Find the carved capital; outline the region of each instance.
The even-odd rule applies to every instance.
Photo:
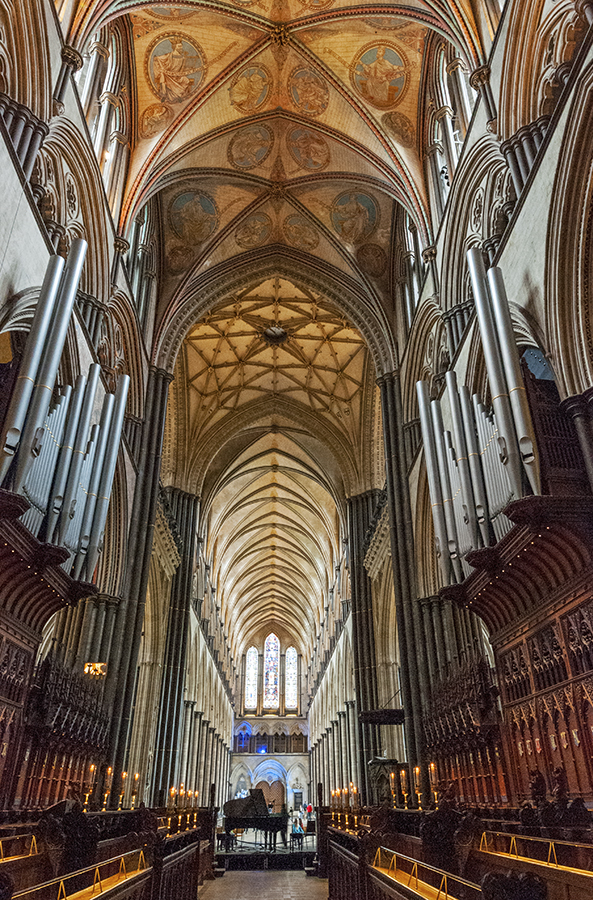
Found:
[[[122,255],[128,252],[130,248],[130,244],[126,239],[119,235],[114,238],[114,249],[116,253]]]
[[[489,84],[491,71],[489,65],[483,65],[472,72],[470,76],[470,84],[473,89],[479,91],[484,85]]]
[[[422,252],[422,256],[424,263],[428,264],[432,262],[436,259],[437,251],[436,246],[430,246],[425,248]]]
[[[447,64],[446,70],[447,74],[451,74],[458,69],[465,71],[467,71],[466,66],[464,62],[460,57],[457,57]]]
[[[446,117],[453,118],[454,112],[452,108],[444,104],[440,109],[436,111],[435,116],[437,120]]]
[[[83,65],[83,57],[75,48],[68,45],[63,45],[61,52],[61,57],[66,66],[73,71],[79,71]]]

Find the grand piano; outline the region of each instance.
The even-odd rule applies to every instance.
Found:
[[[231,832],[235,829],[253,829],[264,833],[264,849],[276,851],[277,836],[279,832],[286,847],[286,835],[288,824],[288,813],[270,814],[261,788],[250,789],[249,796],[228,801],[224,804],[223,809],[225,820],[226,850],[230,848],[232,840]]]

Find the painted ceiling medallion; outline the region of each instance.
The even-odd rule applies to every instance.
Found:
[[[331,221],[336,232],[344,242],[355,245],[363,242],[374,232],[379,222],[379,208],[375,199],[366,193],[346,191],[338,196],[333,202],[331,210]]]
[[[215,230],[218,225],[219,215],[215,201],[208,193],[187,189],[177,194],[170,204],[168,210],[168,221],[173,232],[189,246],[193,246],[203,243]]]
[[[319,235],[317,231],[302,215],[296,214],[291,214],[283,221],[283,230],[287,241],[294,247],[311,252],[319,245]]]
[[[235,240],[238,245],[244,249],[253,249],[262,246],[269,238],[272,232],[273,225],[271,219],[267,214],[260,212],[256,212],[248,217],[245,221],[238,226],[235,232]]]
[[[387,257],[385,251],[379,245],[372,243],[367,243],[359,247],[356,252],[356,259],[362,271],[369,276],[377,278],[382,276],[385,272],[387,265]]]
[[[363,99],[379,109],[387,109],[392,108],[400,102],[407,88],[409,67],[407,63],[393,44],[382,42],[367,45],[360,51],[350,67],[350,75],[352,83],[355,89]]]
[[[174,115],[173,110],[165,104],[158,103],[148,107],[143,112],[140,118],[140,128],[139,126],[140,137],[144,139],[149,139],[155,136],[164,130],[172,120]]]
[[[179,33],[172,33],[157,38],[148,49],[146,57],[146,76],[151,89],[163,102],[178,103],[186,100],[195,93],[204,78],[207,69],[203,50],[195,41],[187,36]]]
[[[324,112],[328,105],[329,99],[329,88],[324,78],[312,69],[307,67],[298,67],[293,70],[288,81],[288,89],[292,102],[299,111],[308,115],[317,116]]]
[[[387,131],[400,143],[406,147],[412,147],[415,142],[415,131],[414,126],[410,119],[401,112],[389,112],[382,115],[382,121]]]
[[[176,21],[178,21],[189,17],[195,14],[195,10],[174,6],[154,6],[144,11],[146,11],[149,15],[159,18]]]
[[[292,157],[300,167],[309,171],[317,171],[323,169],[330,161],[330,151],[327,143],[321,134],[311,129],[299,125],[291,129],[286,138],[287,147]]]
[[[273,84],[273,79],[268,69],[261,65],[250,65],[241,70],[234,78],[229,90],[231,105],[235,106],[242,112],[248,114],[253,112],[262,106],[269,97]]]
[[[232,166],[241,170],[248,170],[261,165],[268,156],[274,144],[274,132],[265,125],[259,124],[244,128],[235,133],[229,142],[228,151],[228,159]]]

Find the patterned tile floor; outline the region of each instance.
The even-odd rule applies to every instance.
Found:
[[[206,883],[199,891],[199,900],[328,900],[328,881],[306,876],[303,871],[227,871],[223,877]]]

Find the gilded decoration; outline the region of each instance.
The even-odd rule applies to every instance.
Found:
[[[267,214],[260,212],[256,212],[248,217],[245,221],[238,226],[235,232],[235,240],[238,245],[244,249],[253,249],[261,246],[267,242],[271,235],[273,227],[272,221]]]
[[[378,204],[375,199],[366,193],[346,191],[338,196],[334,201],[331,208],[331,220],[335,231],[344,242],[355,245],[367,240],[377,228],[380,216]]]
[[[383,115],[381,120],[387,132],[405,147],[412,147],[415,142],[415,129],[413,124],[409,118],[400,112],[388,112]]]
[[[187,18],[195,14],[195,10],[188,10],[187,8],[167,6],[154,6],[144,11],[146,11],[149,15],[159,18],[166,19],[169,21],[179,21]]]
[[[168,207],[168,221],[172,230],[186,245],[191,247],[203,243],[215,230],[218,225],[219,215],[215,201],[210,195],[202,191],[190,190],[183,190],[175,196]]]
[[[319,245],[319,235],[317,230],[300,214],[293,214],[286,217],[283,223],[283,228],[284,234],[288,243],[297,248],[311,252]]]
[[[273,84],[272,76],[266,67],[259,65],[250,65],[241,70],[235,77],[229,89],[229,93],[231,105],[237,107],[241,112],[249,114],[261,107],[267,100],[271,92]]]
[[[164,103],[178,103],[188,99],[196,92],[204,77],[207,68],[203,51],[195,41],[187,36],[179,33],[171,33],[157,38],[149,47],[146,56],[146,77],[152,91]]]
[[[365,101],[380,109],[389,109],[395,107],[403,97],[409,83],[409,65],[394,44],[385,42],[379,44],[373,43],[363,48],[350,66],[350,77],[354,88]]]
[[[330,161],[330,151],[327,143],[321,134],[311,129],[299,125],[291,129],[286,138],[287,147],[292,157],[299,167],[309,171],[317,171],[326,167]]]
[[[324,112],[328,105],[329,99],[329,88],[324,78],[312,69],[308,67],[297,67],[291,73],[288,80],[288,91],[292,102],[299,111],[308,115],[317,116]]]
[[[369,276],[377,278],[382,276],[385,272],[387,265],[387,257],[385,251],[379,245],[372,243],[367,243],[359,247],[356,252],[356,259],[362,271]]]
[[[326,9],[332,6],[335,0],[299,0],[302,6],[309,10],[316,11]]]
[[[140,125],[139,129],[140,137],[144,139],[150,139],[166,129],[174,117],[173,111],[170,107],[163,103],[158,103],[148,107],[143,112],[140,118]]]
[[[228,158],[231,165],[239,170],[246,170],[254,168],[262,164],[269,155],[274,145],[274,133],[270,128],[262,124],[245,127],[234,134],[228,145]]]

